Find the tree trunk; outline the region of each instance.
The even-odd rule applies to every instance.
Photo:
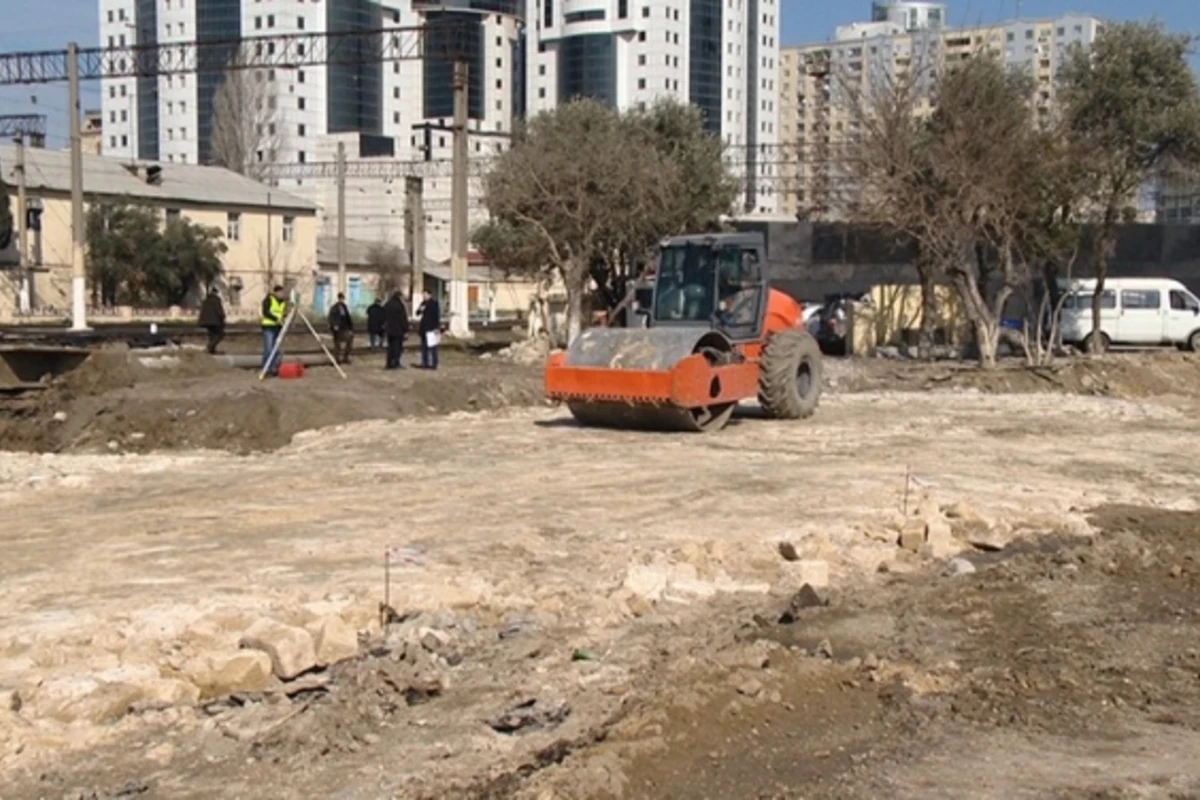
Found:
[[[917,263],[921,293],[921,320],[918,338],[918,349],[919,357],[923,360],[932,360],[938,319],[938,305],[936,293],[936,287],[932,265],[920,258]]]
[[[568,298],[567,319],[567,345],[572,344],[582,331],[582,324],[584,289],[575,282],[570,282],[567,287]]]
[[[979,364],[982,369],[989,370],[995,368],[997,361],[997,353],[999,338],[999,326],[995,320],[983,318],[974,320],[974,325],[977,342]]]
[[[1113,203],[1110,203],[1105,212],[1098,244],[1098,250],[1095,265],[1096,284],[1092,299],[1092,332],[1089,351],[1095,355],[1103,352],[1101,325],[1102,301],[1112,249],[1115,247],[1114,238],[1114,230],[1116,218],[1116,210]]]

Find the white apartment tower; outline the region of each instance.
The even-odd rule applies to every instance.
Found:
[[[703,111],[706,127],[727,145],[730,161],[744,182],[741,212],[755,215],[776,213],[774,172],[778,139],[777,76],[779,52],[779,0],[528,0],[526,19],[529,29],[526,102],[529,114],[552,108],[557,104],[584,95],[621,110],[647,105],[667,95],[696,105]]]
[[[519,85],[523,79],[523,32],[515,0],[195,0],[100,0],[101,43],[111,47],[192,42],[235,42],[243,38],[290,34],[349,33],[358,30],[386,30],[441,19],[461,19],[477,25],[470,83],[470,115],[474,131],[503,139],[511,132],[513,115],[521,115]],[[320,136],[353,133],[377,139],[366,144],[364,155],[390,155],[401,159],[437,146],[431,131],[447,126],[452,115],[451,64],[436,60],[411,60],[377,64],[266,68],[254,75],[269,84],[269,94],[278,105],[275,161],[300,164],[311,160]],[[210,163],[214,98],[224,75],[209,73],[158,77],[104,79],[102,88],[106,154],[191,163]]]
[[[524,51],[523,0],[100,0],[101,43],[111,47],[192,42],[227,43],[232,58],[238,41],[262,36],[387,30],[439,21],[458,22],[467,29],[470,48],[469,109],[472,157],[494,153],[506,146],[515,119],[523,115]],[[243,73],[263,82],[265,95],[277,111],[269,116],[256,158],[270,163],[296,165],[330,161],[338,140],[346,144],[348,160],[438,160],[451,158],[452,64],[432,58],[370,64],[264,68]],[[103,79],[104,152],[109,155],[179,163],[213,163],[214,102],[224,74],[206,73],[144,78]],[[391,205],[388,214],[373,213],[371,222],[356,229],[351,218],[349,235],[400,242],[403,180],[359,186],[372,198],[355,197],[369,206]],[[425,193],[432,207],[430,255],[439,258],[448,241],[449,179],[431,182]],[[300,170],[279,181],[281,187],[323,204],[332,216],[332,179],[307,177]],[[272,44],[243,43],[242,47],[271,48]]]

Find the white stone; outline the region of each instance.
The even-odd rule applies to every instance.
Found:
[[[624,588],[636,595],[652,602],[660,601],[668,585],[669,575],[669,569],[661,565],[631,565],[627,570],[626,577],[623,584]]]
[[[792,577],[793,581],[798,584],[808,584],[816,588],[824,588],[830,585],[830,571],[828,562],[821,559],[802,559],[793,562],[787,563],[784,568],[787,574]]]
[[[271,619],[262,619],[257,622],[242,636],[240,643],[242,647],[262,651],[270,657],[274,674],[284,680],[292,679],[316,666],[317,660],[313,638],[306,630],[283,624]]]
[[[968,575],[976,572],[976,567],[969,560],[962,558],[955,558],[950,560],[948,566],[951,574],[956,576],[961,575]]]
[[[356,657],[359,651],[357,631],[339,616],[330,616],[321,620],[310,628],[313,636],[315,654],[318,665],[325,666]]]
[[[193,668],[189,677],[204,690],[204,695],[208,697],[217,697],[240,691],[261,691],[269,685],[272,673],[272,659],[267,653],[256,650],[243,650],[237,652],[218,654],[209,657],[197,668]]]

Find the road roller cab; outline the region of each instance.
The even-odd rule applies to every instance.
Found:
[[[565,402],[579,422],[597,426],[702,431],[720,430],[729,421],[738,402],[757,397],[768,417],[794,419],[810,416],[818,405],[821,382],[820,354],[815,340],[801,326],[801,306],[787,295],[771,288],[762,234],[741,233],[674,237],[662,243],[656,265],[647,328],[590,328],[579,335],[566,350],[549,356],[545,380],[547,398]]]

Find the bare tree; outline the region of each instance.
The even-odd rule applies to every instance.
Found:
[[[367,254],[368,265],[376,274],[375,292],[377,297],[386,298],[396,291],[405,292],[412,278],[412,269],[403,250],[397,246],[381,242],[371,244]]]
[[[1027,77],[1007,71],[1002,64],[984,53],[939,72],[936,82],[937,109],[922,114],[931,95],[916,79],[888,81],[859,115],[864,132],[854,151],[860,217],[911,239],[917,244],[926,315],[930,309],[934,281],[948,280],[974,329],[980,364],[988,368],[995,364],[1002,315],[1012,294],[1030,278],[1022,247],[1031,209],[1037,201],[1036,183],[1028,178],[1038,170],[1045,150],[1031,110],[1032,87]]]
[[[283,121],[280,117],[276,84],[265,70],[238,68],[242,57],[240,53],[234,55],[214,98],[212,138],[212,163],[259,181],[265,179],[267,170],[285,144]]]

